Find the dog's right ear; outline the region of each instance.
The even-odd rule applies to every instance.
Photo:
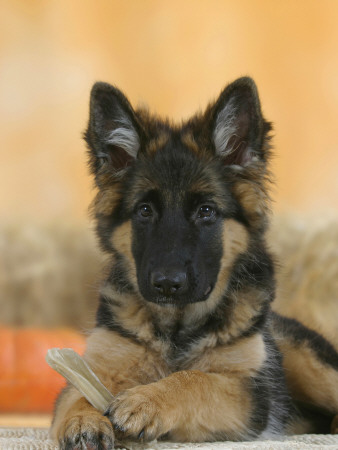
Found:
[[[107,83],[98,82],[92,87],[90,102],[90,115],[88,127],[84,136],[90,150],[90,165],[93,172],[97,174],[101,171],[118,172],[131,165],[137,156],[138,151],[140,147],[140,140],[141,128],[132,107],[127,99],[121,91]]]

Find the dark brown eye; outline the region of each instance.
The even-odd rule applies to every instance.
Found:
[[[139,213],[141,216],[146,218],[152,216],[153,214],[153,212],[151,206],[147,204],[142,204],[139,208]]]
[[[215,212],[214,208],[208,205],[204,205],[200,207],[198,211],[198,218],[208,218],[212,217],[215,213]]]

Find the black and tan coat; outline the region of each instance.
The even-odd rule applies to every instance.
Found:
[[[241,78],[228,86],[207,109],[179,126],[152,116],[146,111],[133,110],[129,102],[119,90],[105,83],[97,83],[92,90],[89,123],[85,137],[89,147],[90,165],[99,191],[93,205],[99,239],[103,249],[111,255],[110,272],[101,289],[96,327],[88,338],[85,358],[102,381],[116,397],[104,417],[97,411],[72,387],[65,388],[57,403],[52,432],[63,448],[112,448],[114,439],[132,438],[146,440],[160,438],[177,441],[241,440],[286,433],[315,431],[328,432],[333,418],[338,412],[338,355],[326,340],[298,323],[272,313],[269,307],[275,292],[274,263],[265,243],[269,209],[269,134],[271,127],[263,118],[255,85],[250,78]]]

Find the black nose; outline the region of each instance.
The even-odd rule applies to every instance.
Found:
[[[151,284],[157,293],[166,296],[171,296],[177,294],[181,294],[186,291],[187,283],[187,276],[185,272],[179,271],[157,270],[152,272],[150,278]]]

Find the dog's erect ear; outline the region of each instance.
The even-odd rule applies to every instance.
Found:
[[[225,88],[216,103],[212,109],[212,137],[215,147],[217,153],[222,156],[225,165],[235,165],[246,166],[255,161],[260,160],[264,161],[266,156],[264,149],[264,139],[267,133],[271,128],[270,124],[264,120],[261,111],[260,103],[256,86],[254,82],[251,78],[244,77],[236,80]]]
[[[107,83],[98,82],[92,87],[90,102],[90,115],[88,127],[85,135],[85,139],[90,149],[90,164],[95,174],[100,170],[100,168],[105,167],[114,171],[118,171],[129,166],[133,162],[137,155],[140,145],[140,127],[135,114],[129,102],[122,92]]]

